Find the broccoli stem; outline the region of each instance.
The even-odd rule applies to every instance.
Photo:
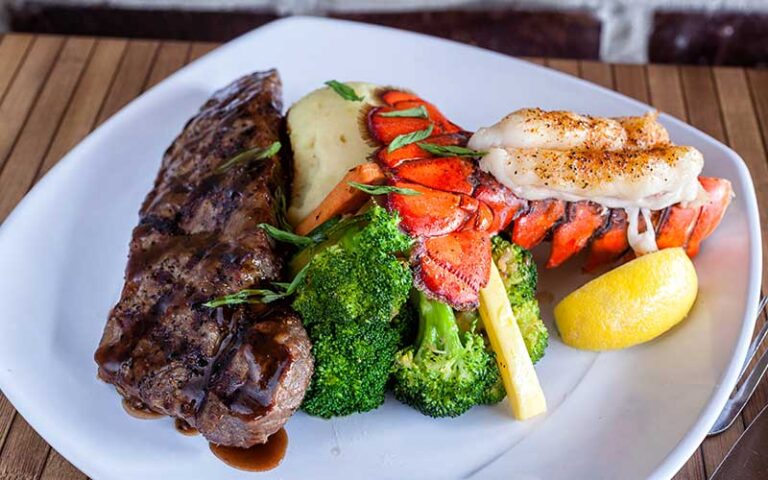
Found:
[[[459,331],[452,308],[441,302],[427,298],[422,291],[414,289],[414,302],[419,312],[419,330],[415,344],[419,346],[416,357],[420,357],[426,353],[438,351],[451,355],[458,351],[462,348]]]
[[[498,368],[492,352],[487,351],[483,338],[479,334],[469,331],[461,333],[452,308],[438,301],[431,300],[419,291],[412,291],[411,301],[419,317],[419,332],[415,343],[402,349],[398,352],[393,370],[393,385],[395,396],[401,401],[427,415],[435,417],[454,417],[460,415],[475,405],[482,403],[497,403],[504,395]]]

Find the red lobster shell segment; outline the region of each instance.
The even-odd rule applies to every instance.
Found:
[[[419,195],[388,194],[387,206],[401,215],[403,229],[416,239],[417,245],[412,255],[417,285],[427,293],[459,309],[474,308],[478,302],[478,291],[487,283],[491,258],[490,236],[509,229],[511,240],[529,250],[545,240],[552,241],[547,267],[557,267],[582,250],[588,250],[585,271],[591,271],[629,256],[628,217],[624,209],[610,209],[591,201],[569,202],[553,199],[527,201],[518,197],[488,174],[478,169],[476,160],[456,156],[432,154],[419,145],[425,143],[447,147],[467,145],[469,134],[451,122],[434,106],[411,93],[393,89],[380,92],[381,106],[371,108],[364,118],[369,139],[380,147],[373,157],[385,172],[388,185],[415,190]],[[730,183],[724,179],[700,177],[699,181],[708,195],[707,203],[699,206],[674,205],[652,213],[653,226],[640,222],[639,230],[654,227],[658,248],[683,247],[691,257],[697,254],[702,240],[712,233],[722,218],[733,194]],[[426,111],[428,115],[390,115],[397,110],[411,112]],[[403,142],[403,136],[413,136],[423,137],[415,141]],[[401,146],[390,151],[392,141]]]
[[[465,146],[469,135],[446,118],[434,106],[412,94],[396,90],[388,90],[380,94],[382,106],[370,109],[366,117],[366,127],[371,140],[381,147],[375,154],[375,158],[386,171],[388,185],[417,191],[419,195],[388,194],[387,206],[401,215],[401,227],[417,240],[413,255],[417,285],[431,295],[459,309],[475,308],[478,303],[478,291],[487,283],[491,258],[490,236],[508,225],[523,205],[513,194],[488,175],[480,173],[474,161],[457,156],[439,156],[424,150],[419,143],[443,146]],[[431,131],[429,137],[417,142],[409,143],[390,151],[389,146],[397,137],[420,131]],[[394,117],[387,114],[396,110],[410,110],[422,107],[429,118]]]

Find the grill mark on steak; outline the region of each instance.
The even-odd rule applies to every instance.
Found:
[[[280,279],[284,266],[272,240],[257,224],[276,224],[279,204],[277,197],[285,186],[280,156],[241,164],[217,173],[215,168],[245,149],[268,146],[279,139],[281,124],[281,85],[275,70],[246,76],[212,95],[165,153],[154,187],[141,206],[139,223],[133,232],[121,298],[110,313],[96,356],[100,378],[114,385],[121,395],[152,410],[184,420],[211,441],[230,446],[247,447],[260,442],[279,429],[300,404],[313,372],[309,340],[297,315],[285,307],[270,308],[263,305],[244,305],[211,309],[201,304],[212,298],[263,285]]]

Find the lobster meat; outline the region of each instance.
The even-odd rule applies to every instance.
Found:
[[[697,254],[702,240],[712,233],[723,216],[732,196],[731,184],[725,179],[699,177],[697,189],[705,193],[700,201],[673,204],[638,217],[636,225],[624,208],[588,200],[567,201],[556,198],[527,199],[498,181],[477,158],[451,154],[451,149],[432,153],[420,145],[429,144],[444,147],[463,147],[474,143],[497,147],[500,130],[481,129],[470,142],[471,134],[450,121],[434,106],[412,93],[388,88],[379,93],[380,105],[366,110],[362,123],[369,140],[377,147],[373,158],[384,171],[387,185],[416,191],[419,195],[407,195],[395,192],[387,194],[386,205],[400,215],[402,228],[417,241],[411,257],[417,285],[432,296],[462,310],[477,307],[479,290],[487,283],[491,258],[491,237],[506,229],[515,243],[529,249],[548,239],[553,241],[547,267],[557,267],[583,249],[589,249],[585,269],[591,271],[631,255],[630,227],[646,233],[652,228],[658,248],[683,246],[691,257]],[[654,154],[660,168],[693,154],[684,147],[671,146],[666,130],[652,116],[603,119],[580,116],[566,112],[545,112],[532,108],[511,119],[500,134],[521,144],[514,154],[536,155],[568,149],[581,149],[600,162],[599,155],[623,156],[619,162],[645,162],[643,155]],[[411,111],[423,107],[427,116],[392,116],[393,111]],[[571,170],[576,160],[565,158],[563,165]]]

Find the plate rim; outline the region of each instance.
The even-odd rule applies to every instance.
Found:
[[[736,167],[739,179],[747,188],[743,197],[747,222],[751,262],[749,266],[747,284],[748,294],[740,331],[729,361],[697,419],[675,446],[653,469],[649,478],[670,478],[685,464],[701,443],[724,406],[737,381],[754,328],[763,270],[762,240],[757,202],[752,177],[745,162],[733,149],[697,128],[670,115],[661,112],[660,117],[666,122],[694,131],[703,138],[723,151]],[[420,41],[450,44],[453,48],[493,55],[551,75],[580,83],[584,87],[642,108],[650,109],[654,107],[583,79],[521,59],[486,49],[424,34],[387,27],[346,20],[303,16],[292,16],[271,21],[221,45],[205,55],[183,67],[134,99],[84,138],[47,172],[21,200],[0,226],[0,246],[16,219],[24,214],[31,199],[59,174],[53,173],[70,166],[86,144],[103,131],[111,129],[112,125],[129,111],[146,102],[163,91],[166,84],[186,75],[194,67],[263,33],[280,28],[300,28],[304,25],[322,24],[387,31],[394,35],[418,37]],[[0,389],[14,408],[46,442],[74,465],[90,476],[102,471],[87,459],[73,452],[65,438],[52,433],[45,423],[46,415],[26,407],[27,403],[20,400],[26,395],[6,379],[4,371],[0,369]],[[25,406],[18,409],[17,403]]]

